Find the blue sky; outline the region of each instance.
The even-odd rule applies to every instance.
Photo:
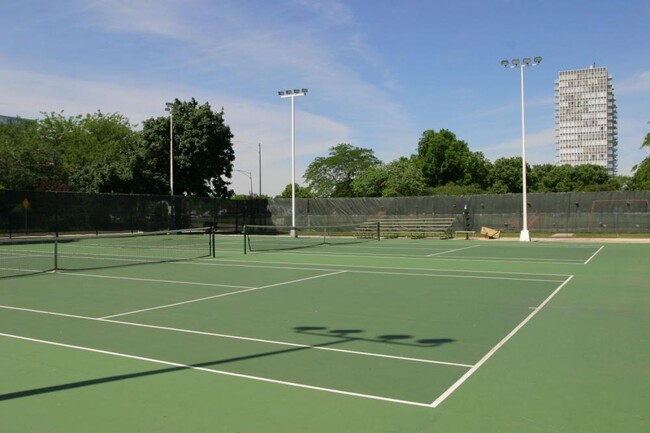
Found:
[[[147,118],[164,115],[165,102],[176,98],[210,103],[214,110],[225,109],[225,119],[234,133],[235,169],[252,173],[253,189],[258,192],[258,142],[262,150],[262,194],[277,195],[291,180],[290,101],[278,98],[277,90],[308,87],[308,96],[296,99],[296,165],[298,182],[304,184],[302,174],[309,163],[340,142],[371,149],[385,162],[414,153],[423,130],[447,128],[490,160],[521,155],[519,72],[499,66],[502,59],[543,56],[542,64],[525,70],[527,155],[530,164],[555,162],[554,113],[554,83],[560,70],[606,65],[613,80],[619,115],[619,174],[626,174],[648,154],[639,148],[650,122],[650,4],[647,0],[539,1],[516,0],[452,1],[424,0],[266,0],[4,0],[0,18],[0,114],[37,118],[40,112],[64,111],[65,115],[118,111],[136,124]],[[251,184],[247,175],[235,171],[231,184],[237,193],[247,193]]]

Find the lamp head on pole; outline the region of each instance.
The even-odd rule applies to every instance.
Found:
[[[506,60],[501,60],[500,64],[507,68],[520,68],[534,66],[538,65],[542,61],[542,57],[538,56],[532,59],[527,57],[521,60],[516,58],[510,61]]]
[[[278,95],[282,98],[290,98],[302,96],[306,96],[308,90],[307,88],[303,88],[301,89],[293,89],[282,90],[278,91]]]

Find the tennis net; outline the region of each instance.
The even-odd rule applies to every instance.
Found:
[[[0,277],[16,276],[56,270],[82,270],[184,260],[211,256],[215,255],[214,232],[211,228],[205,229],[194,229],[137,233],[47,237],[24,239],[0,239]]]
[[[336,245],[351,244],[375,240],[379,240],[378,228],[365,226],[351,225],[319,226],[296,226],[246,225],[243,230],[244,238],[244,253],[251,251],[263,251],[286,250],[305,248],[323,245]]]

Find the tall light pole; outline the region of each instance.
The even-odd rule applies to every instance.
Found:
[[[522,217],[523,221],[522,228],[520,235],[520,241],[525,242],[530,242],[530,236],[528,228],[527,207],[527,178],[525,144],[525,122],[524,99],[524,68],[538,65],[542,60],[542,58],[538,56],[532,60],[529,58],[525,58],[521,61],[518,59],[514,59],[510,62],[507,60],[502,60],[501,65],[507,68],[520,68],[521,98],[522,152],[522,194],[523,198]]]
[[[173,108],[174,104],[167,101],[165,111],[168,111],[170,114],[170,133],[169,156],[169,166],[170,174],[169,178],[170,186],[170,193],[173,198],[174,193],[173,178]]]
[[[306,96],[308,89],[304,88],[299,89],[279,91],[278,93],[281,98],[291,98],[291,130],[292,152],[292,162],[291,167],[292,173],[291,180],[292,202],[292,227],[290,235],[294,238],[296,236],[295,227],[296,227],[295,214],[295,97]]]
[[[245,175],[249,178],[250,182],[250,196],[252,199],[253,193],[252,174],[252,172],[248,171],[240,170],[237,169],[233,171],[239,172]]]
[[[262,197],[262,177],[261,172],[262,168],[261,157],[261,143],[258,143],[258,174],[259,188],[258,193],[260,200]]]

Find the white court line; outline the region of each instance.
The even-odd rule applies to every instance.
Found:
[[[251,289],[255,287],[250,286],[228,285],[224,284],[196,282],[177,280],[168,280],[144,278],[131,277],[113,276],[93,274],[80,273],[72,271],[58,271],[58,274],[68,276],[79,276],[96,278],[111,279],[145,282],[150,282],[170,284],[192,285],[225,288],[247,289]]]
[[[505,337],[498,343],[482,358],[469,370],[450,387],[430,404],[431,407],[436,408],[456,390],[484,364],[524,326],[573,278],[573,276],[571,276],[566,280],[557,288],[534,310]]]
[[[604,248],[604,245],[603,245],[587,260],[583,263],[586,265]]]
[[[429,404],[404,400],[388,398],[374,395],[357,393],[329,388],[320,387],[298,383],[272,379],[263,377],[243,374],[226,371],[195,366],[156,359],[143,357],[122,353],[102,350],[86,347],[60,343],[51,341],[37,339],[4,333],[0,333],[0,336],[38,343],[73,349],[142,361],[161,364],[184,369],[193,370],[234,377],[301,388],[344,395],[363,398],[423,407],[429,407]]]
[[[332,268],[343,267],[350,273],[377,273],[372,271],[356,270],[357,269],[374,269],[402,271],[441,272],[446,272],[492,274],[535,276],[545,276],[567,278],[569,274],[539,273],[500,271],[483,270],[485,271],[469,270],[440,269],[434,268],[413,268],[382,266],[341,264],[329,264],[325,265],[316,263],[286,262],[265,261],[252,264],[248,261],[244,261],[235,259],[218,259],[226,263],[207,262],[175,262],[174,265],[191,266],[217,266],[228,267],[226,266],[260,269],[272,269],[276,270],[280,269],[320,271],[332,271]],[[305,266],[329,266],[330,268],[306,268]],[[395,276],[401,273],[394,272]],[[295,267],[285,265],[297,265]],[[425,260],[422,257],[418,259]]]
[[[518,258],[513,258],[505,257],[497,259],[493,258],[475,257],[463,257],[449,258],[435,256],[434,260],[462,262],[478,262],[501,263],[540,263],[547,264],[568,265],[583,264],[581,260],[567,259],[563,261],[553,261],[556,259]],[[341,253],[311,252],[304,250],[300,252],[291,252],[287,251],[279,252],[251,252],[251,254],[262,255],[309,255],[313,256],[344,257],[354,256],[360,258],[385,258],[391,260],[398,258],[401,260],[428,260],[428,257],[417,257],[395,254],[373,254]]]
[[[565,279],[560,280],[535,278],[511,277],[502,276],[478,275],[446,274],[439,270],[429,270],[433,272],[408,272],[372,271],[346,270],[342,272],[377,275],[413,276],[479,279],[513,281],[546,282],[561,282]],[[163,280],[114,276],[61,272],[62,275],[104,278],[144,281],[195,285],[238,288],[245,289],[259,289],[253,287],[226,285],[211,283],[200,283],[170,280]],[[265,266],[245,265],[224,265],[214,264],[214,266],[229,266],[255,268],[257,269],[261,268],[282,269],[307,271],[330,271],[333,269],[302,268]],[[531,275],[554,276],[566,279],[566,275],[543,274],[507,273],[501,272],[502,274],[523,275]],[[426,269],[413,269],[413,271],[430,271]],[[485,273],[498,274],[499,272],[484,271]],[[482,272],[480,271],[457,271],[460,272]],[[369,268],[378,268],[370,266]]]
[[[382,354],[378,353],[358,351],[319,346],[256,338],[185,329],[123,321],[98,318],[61,313],[37,310],[25,308],[0,305],[0,308],[11,310],[83,320],[101,322],[129,326],[189,334],[245,341],[300,348],[310,349],[354,355],[391,359],[402,361],[416,362],[465,368],[470,368],[474,365],[467,364],[418,358]],[[335,335],[331,338],[337,338]]]
[[[166,308],[213,299],[238,294],[265,289],[282,285],[291,284],[323,277],[335,275],[347,272],[348,271],[343,270],[305,278],[289,281],[277,283],[265,286],[248,288],[247,289],[231,292],[210,296],[192,300],[169,304],[137,310],[102,317],[102,319],[106,319],[144,312],[149,311]]]
[[[482,245],[475,245],[471,246],[465,247],[440,252],[427,255],[425,256],[427,257],[431,257],[441,255],[458,251],[470,249],[479,247]]]

